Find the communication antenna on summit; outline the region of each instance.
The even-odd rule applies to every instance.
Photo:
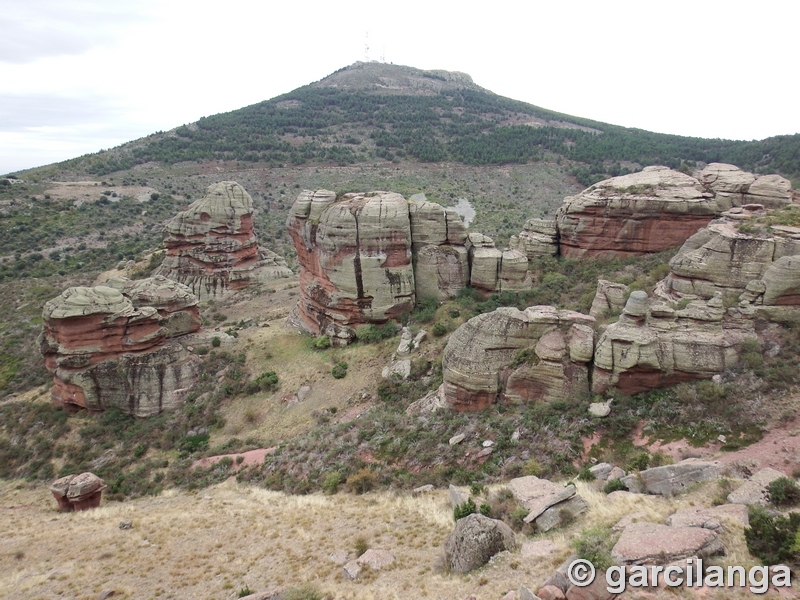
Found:
[[[385,58],[385,46],[384,44],[381,56],[381,63],[384,63],[384,65],[386,61]]]
[[[369,39],[368,30],[365,35],[365,62],[369,62]]]

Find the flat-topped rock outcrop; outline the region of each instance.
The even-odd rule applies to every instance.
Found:
[[[775,208],[797,201],[797,194],[792,190],[790,181],[778,175],[753,175],[732,165],[713,163],[693,176],[662,166],[648,166],[640,172],[619,176],[596,183],[579,194],[565,199],[554,220],[530,219],[519,234],[511,239],[511,247],[524,252],[529,259],[560,254],[567,257],[594,256],[634,256],[657,252],[677,247],[716,217],[731,209],[755,204]]]
[[[534,306],[523,311],[509,307],[500,308],[492,312],[473,317],[452,334],[444,351],[442,364],[444,373],[443,395],[449,406],[458,410],[479,410],[502,398],[512,401],[548,401],[562,400],[588,391],[588,366],[593,354],[593,318],[573,311],[559,310],[549,306]]]
[[[165,227],[164,243],[168,254],[154,274],[161,275],[184,284],[200,299],[218,297],[247,287],[252,284],[292,275],[284,259],[269,250],[259,248],[253,229],[253,205],[251,196],[236,182],[226,181],[210,185],[204,197],[196,201],[169,221]]]
[[[693,177],[666,167],[651,166],[640,172],[621,176],[599,182],[576,196],[566,198],[556,217],[559,234],[560,254],[569,257],[610,255],[629,256],[658,252],[677,246],[714,218],[719,210],[712,193],[708,191]],[[665,221],[670,222],[668,227],[663,226]]]
[[[334,192],[326,190],[305,191],[299,195],[286,222],[301,264],[300,283],[301,298],[291,321],[314,335],[329,335],[334,344],[347,344],[354,336],[354,326],[364,323],[382,323],[411,311],[417,298],[433,298],[440,300],[451,298],[468,285],[487,291],[531,289],[525,254],[512,250],[502,251],[496,248],[492,239],[479,233],[468,233],[456,211],[428,201],[420,194],[408,201],[398,193],[379,191],[360,194],[353,193],[337,198]]]
[[[40,344],[46,367],[55,377],[51,397],[54,405],[100,411],[115,406],[132,416],[148,416],[177,407],[182,403],[197,377],[199,360],[176,341],[179,336],[197,331],[200,327],[197,299],[186,286],[161,278],[132,281],[117,277],[106,286],[69,288],[56,298],[46,303],[43,312],[44,326]]]

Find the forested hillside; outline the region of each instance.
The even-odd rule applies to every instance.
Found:
[[[337,72],[337,86],[324,85],[328,78],[281,96],[231,112],[213,116],[106,151],[65,162],[58,166],[100,176],[151,161],[170,164],[188,161],[233,160],[272,166],[315,164],[348,165],[377,159],[460,163],[468,165],[514,164],[566,158],[579,182],[584,186],[625,171],[625,162],[638,165],[663,164],[678,169],[682,163],[692,168],[696,162],[728,162],[757,173],[776,172],[794,179],[800,178],[800,135],[779,136],[760,141],[747,142],[666,135],[601,123],[558,113],[493,94],[471,83],[451,84],[434,93],[409,87],[389,90],[358,78],[365,71],[376,70],[375,77],[393,76],[395,68],[415,73],[418,79],[442,77],[435,72],[425,72],[388,64],[357,64]],[[353,70],[352,85],[340,85]]]

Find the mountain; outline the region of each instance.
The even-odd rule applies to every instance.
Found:
[[[570,160],[571,170],[583,186],[649,164],[663,164],[677,169],[682,164],[728,162],[757,173],[776,172],[796,180],[800,177],[800,135],[782,136],[751,142],[696,138],[654,133],[566,115],[494,94],[474,84],[469,75],[438,70],[425,71],[403,66],[357,62],[317,82],[269,100],[227,113],[207,117],[165,133],[158,133],[111,150],[60,163],[59,167],[101,176],[152,161],[169,165],[189,161],[234,160],[271,166],[317,164],[348,165],[383,159],[431,163],[447,161],[469,165],[517,164],[558,159]]]

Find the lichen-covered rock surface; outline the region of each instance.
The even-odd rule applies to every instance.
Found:
[[[525,254],[514,250],[500,251],[491,239],[479,233],[468,233],[455,210],[426,200],[420,193],[408,201],[398,193],[380,191],[336,197],[334,192],[326,190],[306,191],[299,195],[286,222],[301,264],[300,283],[301,297],[291,321],[314,335],[329,335],[334,344],[345,344],[353,339],[355,326],[365,323],[382,323],[410,311],[418,298],[449,299],[468,284],[488,292],[531,289]]]
[[[740,301],[742,308],[769,319],[779,321],[796,319],[800,301],[800,228],[776,225],[766,228],[743,229],[737,220],[724,217],[714,221],[685,242],[679,251],[670,261],[670,272],[663,286],[665,292],[676,297],[695,296],[710,298],[718,293],[730,304]]]
[[[79,287],[69,288],[56,298],[46,303],[43,312],[44,325],[40,344],[46,367],[53,375],[52,401],[55,405],[101,411],[114,405],[129,415],[148,416],[180,406],[198,375],[198,359],[185,350],[177,340],[182,335],[197,331],[201,327],[196,298],[186,286],[161,278],[132,281],[117,278],[109,283],[115,286]]]
[[[588,365],[593,353],[593,318],[573,311],[559,310],[549,306],[534,306],[522,311],[515,308],[505,307],[472,318],[452,334],[445,349],[442,362],[444,372],[443,395],[450,406],[458,410],[479,410],[502,398],[514,401],[547,401],[561,400],[588,392]]]
[[[644,292],[638,291],[631,294],[618,321],[609,325],[598,339],[594,353],[592,385],[594,393],[603,393],[612,386],[627,394],[673,385],[686,381],[711,378],[715,374],[732,367],[738,362],[740,345],[743,340],[755,336],[752,321],[744,320],[724,324],[725,309],[722,298],[718,295],[707,301],[701,299],[692,301],[682,308],[674,308],[669,304],[656,301],[650,302]]]
[[[253,229],[253,205],[251,196],[237,182],[226,181],[209,185],[204,197],[192,203],[186,210],[179,213],[166,224],[164,241],[168,254],[155,273],[187,285],[197,297],[201,299],[219,297],[256,283],[292,275],[284,259],[269,250],[259,248]]]
[[[374,192],[367,194],[348,194],[337,200],[333,191],[302,192],[291,210],[287,224],[301,263],[300,284],[301,297],[296,310],[296,322],[314,335],[324,334],[344,343],[352,339],[354,325],[373,322],[380,323],[399,316],[413,308],[415,297],[415,282],[412,262],[411,231],[408,203],[400,194],[388,192]]]
[[[693,177],[666,167],[652,166],[640,172],[601,181],[576,196],[566,198],[557,215],[561,255],[569,257],[614,255],[619,256],[631,256],[657,252],[678,246],[690,236],[713,219],[718,211],[714,196]]]
[[[712,163],[694,176],[662,166],[648,166],[640,172],[623,175],[596,183],[577,195],[566,198],[557,213],[555,221],[543,219],[530,219],[519,234],[511,239],[511,247],[524,252],[529,259],[560,254],[569,257],[592,256],[635,256],[658,252],[677,247],[716,217],[729,210],[738,210],[751,204],[775,208],[797,201],[797,194],[792,190],[790,181],[778,175],[753,175],[732,165]]]

